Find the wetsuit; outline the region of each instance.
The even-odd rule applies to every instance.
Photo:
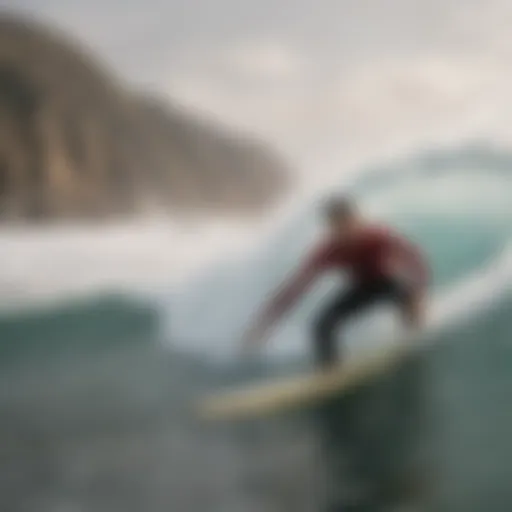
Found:
[[[272,317],[280,316],[303,294],[319,274],[327,270],[340,269],[347,273],[350,279],[350,286],[338,292],[324,307],[313,325],[314,346],[318,362],[322,364],[332,363],[337,357],[337,349],[335,339],[336,330],[342,325],[347,318],[363,309],[385,301],[390,301],[398,305],[405,304],[412,293],[426,286],[428,278],[428,270],[421,251],[413,244],[388,228],[381,226],[369,226],[362,229],[355,239],[345,243],[329,239],[313,250],[292,280],[285,285],[268,305],[267,316]]]

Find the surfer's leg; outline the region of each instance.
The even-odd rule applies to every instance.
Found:
[[[339,353],[336,341],[336,334],[338,329],[350,316],[377,301],[382,295],[383,287],[379,285],[377,286],[369,285],[357,285],[350,289],[335,297],[322,311],[314,323],[313,328],[313,335],[314,347],[317,363],[324,368],[339,361]]]

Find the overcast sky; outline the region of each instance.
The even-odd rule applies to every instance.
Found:
[[[512,82],[509,69],[512,55],[512,2],[504,0],[53,0],[0,0],[0,6],[29,12],[41,19],[55,22],[89,45],[121,75],[132,83],[153,89],[202,109],[232,125],[257,132],[297,158],[349,145],[387,144],[392,137],[422,136],[447,127],[478,131],[486,131],[503,114]]]

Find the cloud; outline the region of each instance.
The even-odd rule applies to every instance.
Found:
[[[431,140],[437,135],[443,139],[448,132],[480,135],[482,130],[488,130],[494,121],[508,109],[496,99],[506,97],[512,77],[507,68],[479,57],[463,56],[453,53],[427,53],[401,57],[384,57],[365,62],[357,62],[331,67],[328,80],[321,67],[316,68],[304,59],[298,67],[274,74],[269,88],[262,78],[252,80],[258,86],[248,87],[233,79],[233,74],[220,77],[210,73],[202,74],[200,65],[193,74],[173,75],[170,80],[172,94],[215,115],[236,127],[255,131],[277,144],[289,154],[303,158],[313,152],[319,154],[338,151],[346,155],[346,151],[390,147],[400,140]],[[244,55],[254,55],[247,51]]]
[[[285,80],[297,77],[303,67],[303,62],[301,57],[287,45],[281,41],[275,40],[262,40],[256,41],[246,41],[230,45],[225,52],[223,60],[226,65],[234,72],[255,80]]]

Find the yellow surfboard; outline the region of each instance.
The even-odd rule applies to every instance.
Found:
[[[307,406],[329,397],[342,394],[358,385],[370,380],[375,376],[384,373],[400,363],[410,351],[411,344],[400,342],[376,351],[370,355],[362,356],[355,361],[346,363],[323,372],[319,371],[305,376],[277,380],[267,383],[249,386],[245,388],[218,392],[204,398],[198,405],[197,412],[202,419],[209,420],[234,420],[258,417],[299,407]]]

